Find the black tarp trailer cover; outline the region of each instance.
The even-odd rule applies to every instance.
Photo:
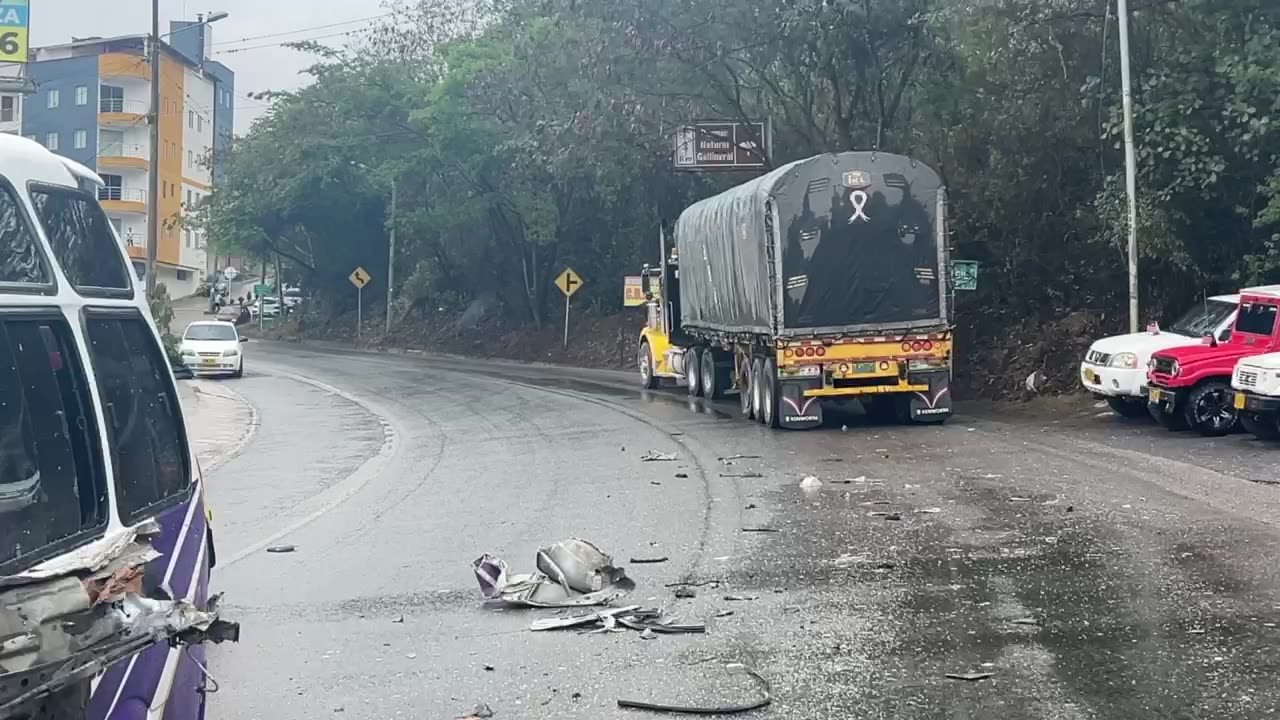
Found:
[[[779,338],[800,336],[916,332],[948,328],[945,225],[945,190],[938,175],[928,166],[901,155],[869,152],[849,152],[802,159],[688,207],[679,218],[674,229],[681,270],[682,324],[686,331],[768,335]]]

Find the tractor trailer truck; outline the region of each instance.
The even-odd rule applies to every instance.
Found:
[[[686,384],[690,395],[715,399],[736,390],[743,416],[771,427],[805,429],[822,425],[824,403],[860,401],[871,416],[911,423],[942,423],[951,415],[950,383],[953,344],[943,181],[931,168],[905,156],[877,152],[844,152],[799,160],[688,207],[660,238],[661,262],[642,271],[649,318],[639,337],[638,363],[643,387],[652,388],[662,382]]]

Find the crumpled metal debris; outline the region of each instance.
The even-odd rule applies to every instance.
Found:
[[[573,616],[538,619],[529,626],[532,631],[544,631],[598,625],[601,631],[621,631],[628,629],[648,634],[647,640],[656,634],[697,634],[706,632],[705,623],[692,623],[680,624],[670,620],[663,620],[661,609],[644,609],[637,605],[632,605]]]
[[[740,703],[729,703],[713,706],[689,706],[649,701],[622,699],[617,700],[617,707],[680,714],[709,715],[724,715],[739,714],[765,707],[771,704],[771,686],[758,672],[742,664],[732,663],[725,667],[732,672],[741,672],[750,676],[760,688],[761,695],[757,700]]]
[[[613,565],[613,559],[590,542],[575,537],[538,549],[536,557],[537,572],[530,574],[510,575],[505,561],[486,553],[473,562],[473,570],[479,582],[482,594],[488,599],[535,607],[561,607],[605,605],[635,590],[635,583],[627,577],[624,570]]]
[[[647,452],[640,458],[642,462],[658,462],[675,461],[678,457],[676,453],[665,453],[654,450],[651,450]]]

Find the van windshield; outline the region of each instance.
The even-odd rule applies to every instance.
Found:
[[[1230,315],[1237,308],[1236,304],[1218,300],[1209,300],[1202,303],[1196,303],[1189,311],[1167,328],[1169,332],[1192,337],[1201,337],[1207,334],[1212,334]]]
[[[1235,330],[1242,333],[1267,336],[1272,335],[1277,317],[1277,305],[1263,303],[1242,303]]]

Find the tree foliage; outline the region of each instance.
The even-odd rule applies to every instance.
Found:
[[[772,119],[775,143],[771,164],[842,149],[881,149],[915,156],[941,170],[951,191],[953,255],[982,262],[980,290],[964,301],[981,339],[1016,321],[1049,321],[1073,310],[1118,311],[1124,307],[1126,228],[1116,16],[1103,0],[412,0],[358,47],[316,55],[313,84],[297,92],[270,95],[274,105],[233,148],[225,182],[201,208],[200,220],[221,251],[280,256],[340,302],[350,296],[344,277],[358,264],[385,280],[389,232],[394,222],[402,316],[496,295],[511,315],[541,324],[550,306],[551,277],[567,264],[586,276],[595,303],[616,306],[618,280],[654,256],[657,227],[690,202],[745,178],[680,174],[671,170],[671,129],[694,118]],[[1280,7],[1272,0],[1134,0],[1131,23],[1144,302],[1156,312],[1200,294],[1280,278]],[[391,186],[398,202],[390,218]]]

